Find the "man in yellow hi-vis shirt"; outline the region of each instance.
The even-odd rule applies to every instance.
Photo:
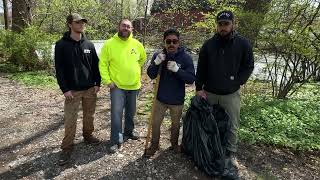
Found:
[[[106,41],[101,49],[99,65],[99,70],[101,75],[102,83],[107,84],[110,89],[111,99],[111,139],[110,153],[115,153],[119,149],[125,138],[136,140],[139,138],[133,134],[134,126],[134,117],[136,110],[136,100],[141,84],[141,69],[146,59],[146,53],[142,44],[137,40],[132,37],[132,24],[128,19],[124,19],[119,23],[118,32],[114,36]],[[122,132],[122,116],[125,109],[125,121],[124,132]]]

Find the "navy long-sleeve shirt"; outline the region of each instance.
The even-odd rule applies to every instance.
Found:
[[[169,59],[175,61],[179,67],[179,69],[176,73],[171,71],[167,69],[168,55],[166,55],[166,60],[159,65],[155,65],[154,61],[159,53],[155,53],[152,58],[151,63],[147,70],[148,76],[152,79],[156,78],[159,71],[161,65],[160,80],[158,88],[157,100],[163,103],[173,105],[181,105],[184,103],[185,91],[185,84],[192,84],[195,80],[195,71],[193,62],[191,56],[185,52],[184,48],[179,48],[178,51]]]

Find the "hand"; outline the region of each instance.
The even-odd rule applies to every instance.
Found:
[[[94,86],[94,91],[96,95],[100,90],[100,87],[98,86]]]
[[[168,61],[167,67],[168,69],[169,70],[173,72],[177,72],[179,69],[179,68],[175,61]]]
[[[201,91],[197,91],[196,94],[197,95],[205,99],[207,99],[207,95],[205,91],[203,90],[199,90]]]
[[[70,100],[74,98],[71,91],[68,91],[64,93],[65,98],[68,100]]]
[[[111,83],[107,85],[110,89],[110,90],[115,88],[116,87],[115,83],[111,82]]]
[[[165,59],[166,55],[162,52],[160,53],[159,53],[154,61],[156,65],[158,65],[162,63]]]

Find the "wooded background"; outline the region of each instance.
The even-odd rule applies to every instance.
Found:
[[[65,21],[65,17],[72,12],[80,13],[89,20],[86,30],[86,34],[90,40],[103,40],[112,36],[117,30],[117,24],[123,18],[128,18],[133,21],[135,37],[142,41],[148,49],[161,46],[162,31],[170,27],[176,28],[182,32],[183,45],[192,51],[197,52],[205,40],[211,37],[215,31],[215,16],[221,9],[230,9],[235,13],[237,30],[244,36],[250,39],[255,51],[255,55],[267,65],[265,69],[269,76],[268,80],[272,83],[273,97],[284,98],[295,91],[297,83],[320,79],[319,65],[320,31],[320,23],[319,19],[320,3],[315,0],[235,0],[231,1],[219,0],[215,1],[211,0],[92,0],[85,1],[79,0],[69,1],[63,0],[3,0],[2,22],[6,27],[0,31],[1,35],[0,41],[2,61],[6,60],[26,70],[49,69],[52,65],[52,44],[67,30]],[[41,52],[41,57],[37,52]]]

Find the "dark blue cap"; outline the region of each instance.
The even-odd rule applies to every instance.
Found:
[[[216,22],[225,21],[232,21],[234,20],[234,16],[232,12],[228,10],[224,10],[224,11],[219,12],[216,19],[218,21]]]

